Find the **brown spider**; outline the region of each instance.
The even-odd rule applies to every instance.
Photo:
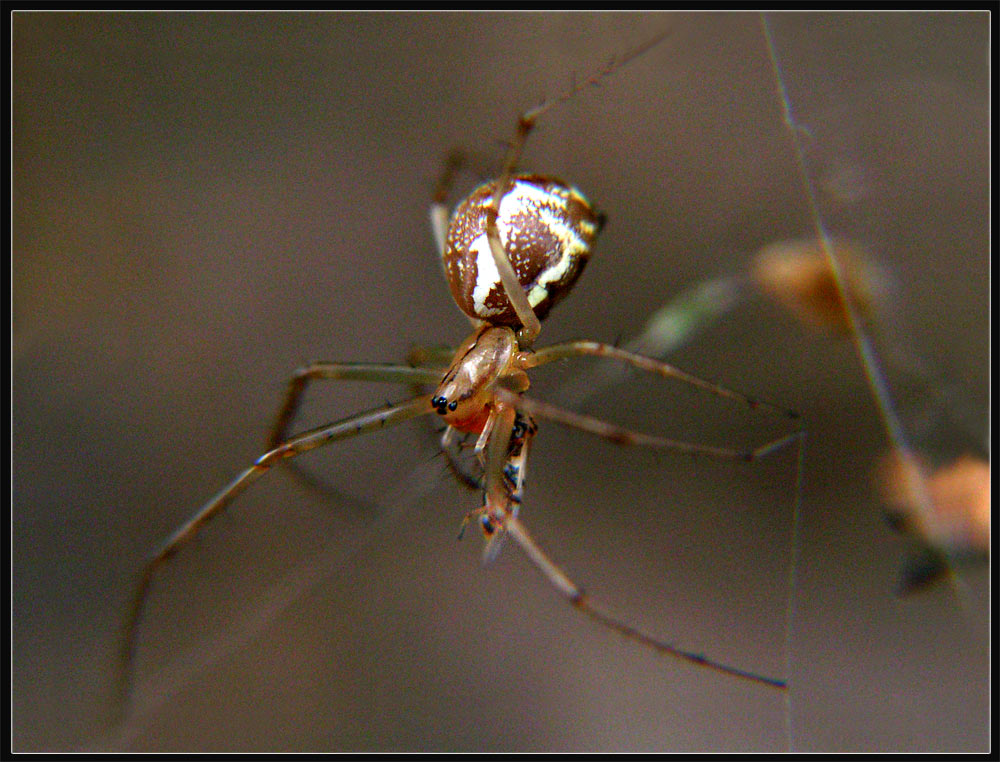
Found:
[[[431,211],[432,226],[453,298],[475,327],[445,366],[430,356],[418,365],[319,362],[295,371],[269,438],[269,449],[166,539],[145,566],[130,606],[123,633],[121,695],[124,704],[130,690],[137,631],[155,572],[177,550],[272,466],[333,441],[349,438],[434,412],[446,423],[441,446],[462,478],[484,489],[484,505],[468,513],[463,524],[475,518],[486,539],[485,557],[494,556],[503,538],[509,535],[572,605],[603,625],[657,651],[729,675],[783,690],[786,681],[715,661],[642,632],[601,609],[539,547],[518,517],[529,449],[537,429],[535,418],[549,419],[617,443],[741,461],[755,460],[798,438],[797,432],[748,451],[691,444],[641,433],[527,397],[530,369],[558,360],[589,355],[614,359],[653,374],[682,381],[716,395],[795,417],[792,413],[695,377],[666,363],[595,341],[573,341],[533,350],[532,345],[549,310],[568,294],[586,264],[604,219],[577,189],[553,177],[515,172],[528,136],[540,115],[652,48],[666,37],[665,32],[609,64],[586,80],[521,116],[500,177],[477,188],[449,215],[443,202],[458,163],[454,156],[445,169]],[[388,382],[418,387],[434,385],[434,391],[290,436],[288,431],[308,382],[319,379]],[[477,435],[474,451],[482,475],[468,476],[457,463],[456,446],[466,436]]]

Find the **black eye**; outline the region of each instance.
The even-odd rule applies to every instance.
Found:
[[[451,401],[447,406],[450,411],[455,411],[457,408],[457,401]]]

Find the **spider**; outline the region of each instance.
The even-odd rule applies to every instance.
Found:
[[[138,629],[155,572],[209,521],[275,465],[332,442],[364,434],[424,415],[437,415],[445,425],[440,445],[457,478],[483,491],[483,505],[467,513],[461,528],[474,521],[485,538],[484,558],[493,558],[508,535],[568,602],[600,624],[658,652],[738,678],[782,690],[786,681],[714,660],[641,631],[602,609],[540,548],[519,517],[529,451],[539,419],[547,419],[620,444],[748,462],[774,452],[799,436],[796,432],[748,451],[687,443],[642,433],[528,397],[529,370],[550,363],[589,355],[616,360],[642,371],[683,382],[714,395],[795,418],[794,413],[701,379],[668,364],[597,341],[577,340],[535,349],[533,344],[550,309],[567,295],[583,271],[605,219],[578,189],[555,177],[517,172],[518,161],[537,120],[548,110],[609,75],[658,44],[667,36],[666,31],[609,63],[587,79],[520,116],[499,177],[478,187],[449,214],[444,201],[462,159],[455,153],[448,159],[434,195],[430,219],[438,252],[454,301],[472,323],[473,331],[448,360],[428,352],[411,364],[311,363],[294,372],[268,439],[268,450],[168,537],[145,564],[127,614],[122,638],[120,696],[123,709],[130,695]],[[290,436],[289,431],[307,385],[317,380],[349,380],[400,384],[417,389],[432,385],[434,391]],[[459,458],[466,437],[476,436],[473,473]]]

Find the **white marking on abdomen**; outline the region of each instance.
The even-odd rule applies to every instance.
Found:
[[[476,253],[476,266],[477,270],[473,292],[473,302],[475,314],[482,316],[498,314],[504,311],[505,307],[495,308],[486,308],[486,300],[494,288],[503,293],[503,289],[496,263],[493,257],[487,234],[484,232],[472,242],[470,249]]]

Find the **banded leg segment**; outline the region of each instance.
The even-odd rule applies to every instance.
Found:
[[[287,437],[287,433],[308,384],[314,380],[347,380],[404,384],[413,387],[423,384],[436,384],[441,380],[442,371],[434,368],[405,366],[394,364],[315,362],[297,369],[288,383],[285,397],[271,430],[267,443],[268,449],[276,449]]]
[[[670,34],[668,30],[660,33],[618,58],[611,58],[606,65],[584,80],[575,84],[559,95],[544,102],[521,115],[518,120],[514,137],[509,146],[500,177],[495,181],[492,202],[486,213],[486,232],[495,264],[506,294],[522,325],[517,335],[523,347],[529,347],[540,332],[540,323],[513,269],[500,239],[497,223],[501,200],[510,189],[513,177],[530,134],[540,117],[555,106],[569,100],[586,87],[597,87],[603,79],[663,41]]]
[[[316,428],[295,436],[264,454],[223,489],[186,522],[169,536],[146,564],[131,603],[122,633],[119,693],[120,706],[124,709],[127,703],[131,686],[137,631],[141,622],[151,583],[157,570],[187,542],[195,536],[204,524],[217,515],[240,494],[278,462],[301,454],[338,440],[346,439],[432,412],[433,408],[428,394],[392,406],[373,409],[326,426]]]
[[[518,506],[512,504],[510,491],[504,472],[507,463],[517,412],[515,406],[504,402],[500,402],[495,405],[490,417],[492,421],[491,433],[485,448],[484,473],[486,484],[485,506],[483,510],[484,530],[488,529],[488,535],[483,553],[484,560],[488,562],[494,558],[502,545],[507,519],[515,514]]]
[[[782,690],[786,688],[785,680],[764,675],[710,659],[703,654],[682,649],[642,631],[615,617],[593,602],[562,568],[552,561],[535,541],[517,516],[518,504],[513,502],[503,469],[508,459],[517,413],[536,412],[524,403],[526,398],[511,394],[512,400],[504,400],[496,408],[496,419],[486,453],[487,504],[483,510],[494,526],[484,552],[487,560],[495,554],[503,538],[509,534],[535,565],[564,598],[595,621],[650,649],[720,673]],[[518,494],[523,484],[523,472],[532,430],[526,433],[516,488]]]
[[[508,515],[505,525],[506,533],[511,536],[556,589],[576,608],[582,611],[599,624],[618,632],[627,638],[653,650],[693,664],[731,676],[782,690],[787,688],[786,680],[767,676],[710,659],[702,654],[682,649],[648,634],[607,613],[593,602],[573,580],[547,556],[530,535],[523,524],[516,516]]]
[[[674,440],[631,430],[597,418],[564,409],[552,404],[499,389],[497,395],[510,404],[514,404],[524,412],[584,431],[623,446],[638,446],[700,456],[706,456],[727,460],[752,461],[776,451],[801,437],[801,432],[794,432],[751,449],[737,449],[711,446]]]
[[[665,378],[673,378],[723,398],[733,399],[742,403],[753,409],[760,408],[770,410],[793,419],[799,418],[798,414],[794,411],[771,404],[712,382],[704,380],[664,362],[641,355],[604,343],[586,340],[579,340],[552,345],[525,356],[526,368],[537,367],[558,360],[582,356],[606,357],[627,363],[641,370],[655,374]]]
[[[497,222],[501,198],[507,193],[511,176],[507,175],[496,182],[492,204],[486,211],[486,233],[492,255],[504,290],[521,323],[521,327],[518,332],[518,340],[522,347],[530,346],[540,332],[541,325],[515,272],[500,238]]]

